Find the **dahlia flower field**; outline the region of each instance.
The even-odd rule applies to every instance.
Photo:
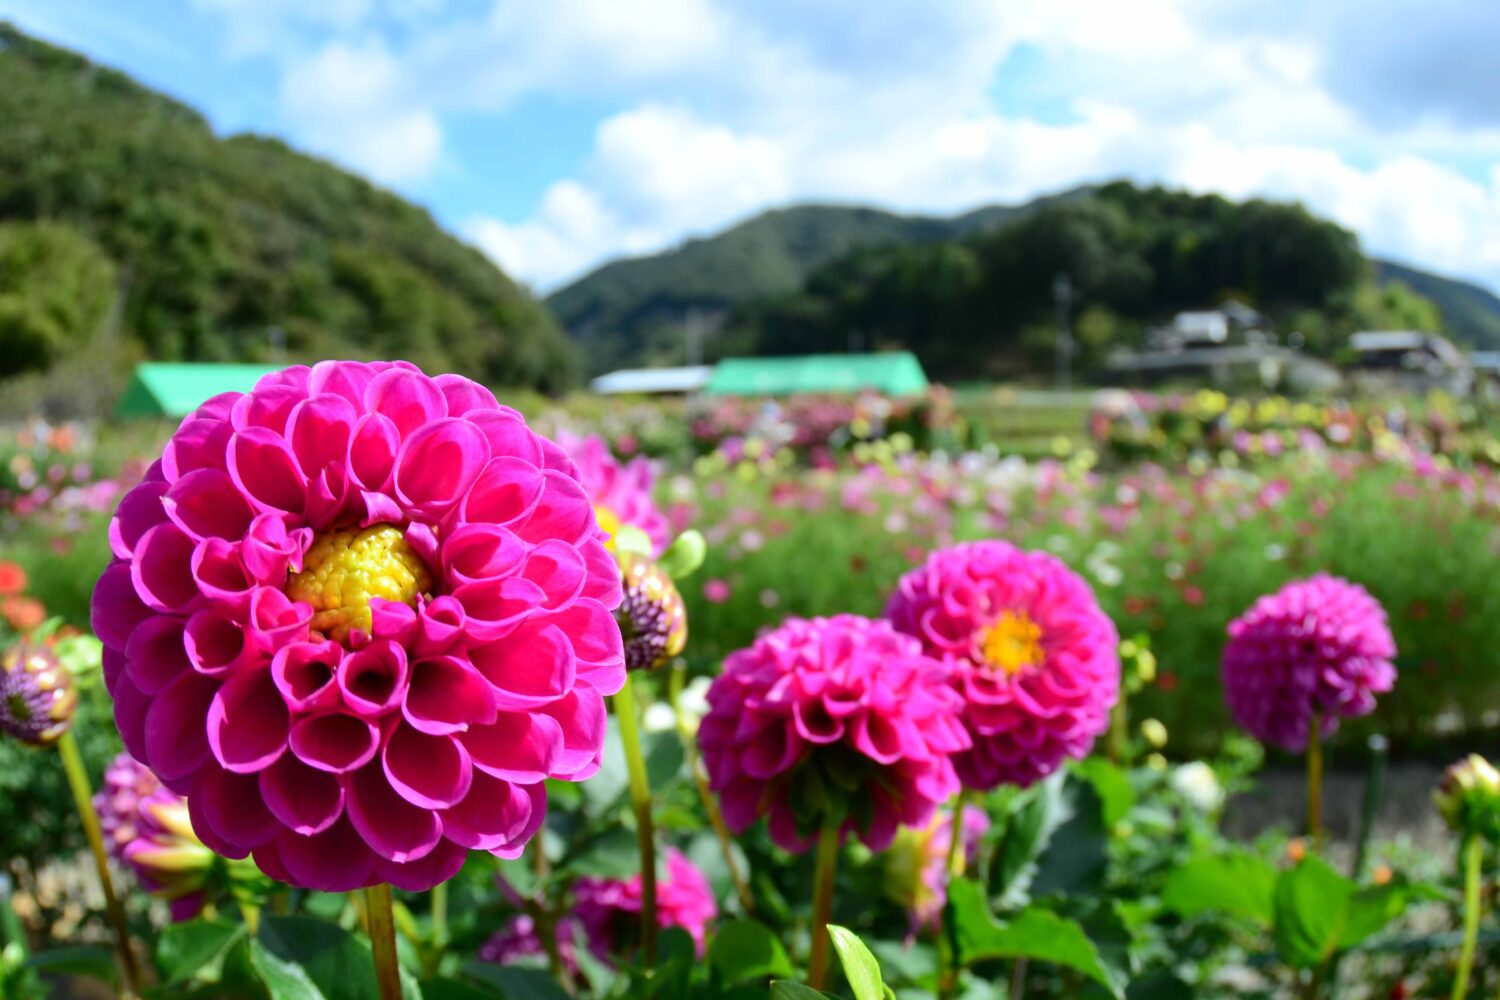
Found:
[[[616,998],[1480,997],[1500,991],[1500,921],[1493,906],[1500,830],[1500,774],[1486,758],[1500,714],[1500,583],[1494,573],[1500,493],[1484,417],[1436,399],[1388,409],[1213,397],[1135,401],[1140,418],[1010,396],[786,401],[775,406],[546,403],[400,363],[327,362],[268,375],[250,394],[214,397],[175,427],[25,427],[0,441],[8,465],[0,514],[0,996],[433,1000]]]

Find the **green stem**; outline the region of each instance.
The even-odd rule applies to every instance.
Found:
[[[818,840],[813,905],[809,967],[809,984],[815,990],[823,990],[826,980],[830,939],[827,927],[831,916],[837,863],[840,847],[840,823],[830,822],[822,828]]]
[[[1310,719],[1307,753],[1307,830],[1314,849],[1321,851],[1323,836],[1321,815],[1322,810],[1323,760],[1321,741],[1321,713],[1314,711]]]
[[[402,1000],[402,989],[397,951],[391,889],[389,885],[382,883],[368,888],[364,891],[366,908],[367,929],[370,937],[381,1000]]]
[[[698,794],[724,856],[729,874],[744,912],[747,916],[754,913],[754,900],[750,886],[740,867],[732,848],[733,841],[698,754],[695,735],[688,725],[680,708],[680,697],[687,669],[679,664],[673,671],[669,684],[668,695],[690,770],[694,777]]]
[[[445,881],[433,887],[430,900],[431,914],[432,936],[434,947],[440,951],[447,946],[448,939],[448,885]]]
[[[1480,917],[1480,900],[1481,866],[1483,843],[1480,838],[1472,834],[1467,834],[1460,850],[1464,876],[1464,920],[1462,945],[1451,996],[1452,1000],[1462,1000],[1467,995],[1469,979],[1474,961]]]
[[[1373,832],[1375,821],[1383,795],[1389,742],[1383,735],[1373,734],[1368,738],[1367,745],[1370,752],[1369,768],[1362,807],[1359,833],[1353,865],[1352,876],[1356,881],[1363,878],[1367,862],[1369,842]]]
[[[950,838],[945,869],[949,880],[963,876],[966,864],[966,857],[962,847],[963,842],[964,814],[970,799],[970,791],[966,787],[960,791],[953,809],[950,822]]]
[[[634,675],[627,675],[626,683],[614,697],[614,707],[624,748],[639,848],[642,883],[641,937],[643,962],[647,969],[654,967],[657,956],[657,894],[654,831],[649,782],[640,736],[638,714],[633,689]]]
[[[82,825],[94,859],[105,902],[106,914],[116,934],[122,969],[122,993],[126,998],[138,996],[141,984],[141,971],[131,944],[124,910],[115,892],[108,865],[100,822],[92,800],[92,792],[85,767],[72,730],[66,730],[56,744]]]

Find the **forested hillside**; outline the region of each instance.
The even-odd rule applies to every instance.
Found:
[[[404,357],[434,369],[463,370],[493,383],[557,388],[572,377],[572,350],[545,308],[477,251],[446,234],[423,209],[331,165],[296,152],[278,141],[247,135],[219,138],[198,113],[111,70],[0,24],[0,377],[89,357],[178,359],[251,361],[268,357],[280,341],[289,357],[364,356]]]

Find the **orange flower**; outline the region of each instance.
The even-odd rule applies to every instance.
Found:
[[[1295,863],[1300,863],[1305,857],[1307,852],[1305,841],[1299,837],[1289,841],[1286,847],[1286,855],[1291,862]]]
[[[0,600],[0,614],[14,631],[23,633],[31,631],[41,625],[47,619],[44,605],[34,598],[17,595],[9,595]]]
[[[0,561],[0,595],[8,595],[20,593],[24,590],[27,584],[27,577],[23,568],[15,562],[9,561]]]

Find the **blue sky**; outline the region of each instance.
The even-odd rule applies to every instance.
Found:
[[[903,211],[949,213],[1120,176],[1224,193],[1297,198],[1357,231],[1369,251],[1500,287],[1500,115],[1499,4],[1491,0],[1072,0],[739,0],[0,0],[0,17],[132,74],[204,111],[218,130],[267,132],[364,174],[428,206],[445,226],[481,247],[511,272],[545,292],[615,255],[656,251],[774,205],[804,200],[871,203]]]

